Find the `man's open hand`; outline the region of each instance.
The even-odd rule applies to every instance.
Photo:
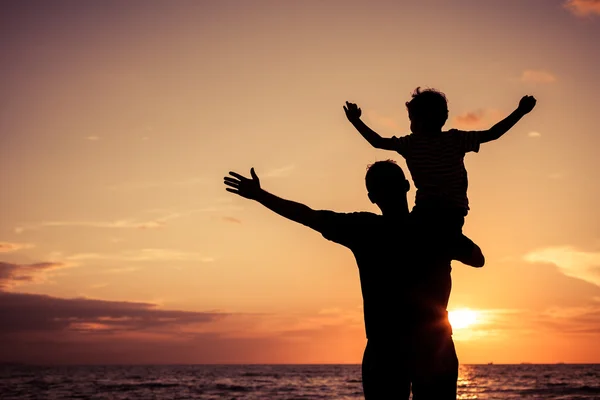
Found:
[[[261,192],[260,181],[253,168],[250,169],[251,179],[230,171],[229,173],[232,177],[228,176],[224,177],[224,184],[231,187],[226,188],[227,192],[228,191],[249,199],[256,200],[260,192]]]
[[[360,119],[361,115],[361,110],[355,103],[351,103],[347,101],[346,100],[346,104],[343,108],[349,121],[357,120]]]

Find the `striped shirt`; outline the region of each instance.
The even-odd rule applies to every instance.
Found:
[[[467,152],[478,152],[480,145],[480,132],[472,131],[462,131],[454,129],[438,134],[412,134],[401,137],[393,137],[394,145],[394,150],[405,158],[417,191],[415,205],[423,204],[430,202],[445,208],[459,208],[468,211],[469,207],[467,195],[468,182],[466,169],[464,165],[464,157]]]

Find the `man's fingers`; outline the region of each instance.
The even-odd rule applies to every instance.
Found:
[[[225,178],[224,180],[224,184],[231,186],[239,186],[241,183],[242,182],[238,180],[233,178]]]
[[[239,179],[241,181],[249,179],[243,176],[237,173],[230,171],[229,174]]]
[[[255,172],[254,168],[252,167],[250,171],[252,179],[256,181],[259,181],[259,179],[256,173]]]
[[[236,194],[240,195],[238,194],[240,194],[238,190],[230,188],[226,188],[226,191]]]
[[[224,184],[231,187],[235,188],[239,188],[240,183],[235,181],[224,181]]]
[[[346,106],[343,106],[344,111],[347,112],[348,112],[348,108],[347,110]]]

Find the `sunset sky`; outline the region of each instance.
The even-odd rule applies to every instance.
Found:
[[[360,105],[366,122],[384,136],[409,134],[409,123],[404,104],[417,86],[438,88],[448,95],[450,114],[447,128],[486,129],[512,111],[524,94],[538,98],[537,108],[497,142],[483,145],[479,153],[466,156],[471,208],[463,231],[481,246],[488,261],[482,270],[453,263],[453,289],[449,310],[471,309],[477,319],[468,327],[454,329],[460,363],[507,363],[600,362],[600,131],[600,0],[261,1],[3,1],[0,11],[0,340],[0,361],[47,363],[360,363],[365,343],[358,272],[350,251],[249,201],[226,193],[221,178],[231,170],[246,174],[254,166],[266,190],[315,208],[342,211],[379,211],[368,200],[364,183],[365,166],[377,160],[393,158],[405,169],[406,163],[395,153],[371,149],[347,121],[341,107],[346,99]]]

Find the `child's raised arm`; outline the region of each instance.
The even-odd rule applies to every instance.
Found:
[[[480,144],[498,139],[514,126],[520,119],[534,108],[536,104],[536,99],[532,96],[524,96],[520,101],[519,105],[515,111],[514,111],[507,117],[493,126],[490,130],[480,132]]]
[[[355,103],[346,102],[346,104],[343,108],[348,119],[363,137],[375,148],[389,150],[396,150],[396,141],[392,138],[384,138],[370,128],[360,119],[361,115],[361,110]]]

